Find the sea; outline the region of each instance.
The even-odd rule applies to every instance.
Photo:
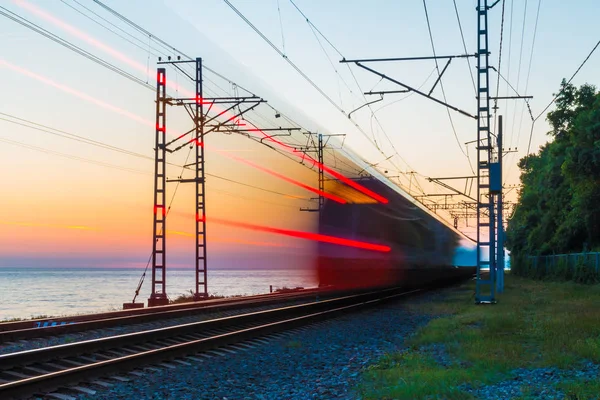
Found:
[[[118,310],[122,309],[122,303],[131,302],[143,272],[140,268],[16,268],[2,267],[0,271],[0,321],[18,318],[33,318],[39,316],[60,316]],[[317,283],[314,275],[307,271],[267,269],[222,269],[208,271],[208,290],[210,294],[229,296],[269,293],[271,285],[274,289],[285,287],[315,287]],[[195,285],[194,269],[172,269],[167,272],[167,295],[172,299],[191,292]],[[151,291],[151,272],[149,269],[136,301],[146,303]]]

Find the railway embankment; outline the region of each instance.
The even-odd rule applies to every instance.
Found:
[[[364,371],[371,365],[386,354],[398,351],[404,347],[406,339],[428,323],[432,317],[406,308],[407,303],[440,296],[437,291],[404,298],[321,322],[248,342],[226,349],[219,349],[185,360],[185,363],[169,362],[150,366],[139,375],[127,382],[112,382],[112,387],[97,390],[95,395],[78,395],[78,400],[119,399],[265,399],[273,400],[288,399],[298,400],[317,399],[357,399],[358,395],[356,391]]]
[[[474,305],[474,283],[470,282],[455,288],[446,289],[443,298],[430,298],[405,304],[409,311],[434,317],[410,338],[402,350],[387,354],[364,370],[358,392],[363,399],[422,399],[426,398],[469,399],[598,399],[600,391],[600,310],[597,305],[600,298],[600,285],[583,285],[570,282],[542,282],[509,275],[506,278],[505,292],[498,296],[499,302],[493,305]]]

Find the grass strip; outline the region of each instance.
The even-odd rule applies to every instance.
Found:
[[[600,285],[583,285],[570,282],[540,282],[506,274],[505,293],[498,296],[498,303],[494,305],[474,305],[474,282],[469,282],[457,288],[448,289],[442,299],[411,303],[406,306],[413,311],[436,316],[408,340],[408,348],[399,353],[387,355],[365,371],[358,391],[363,399],[424,399],[433,398],[456,399],[471,399],[476,398],[464,388],[475,388],[511,379],[511,372],[517,368],[540,368],[555,367],[564,370],[575,369],[584,362],[600,363]],[[567,399],[597,399],[600,392],[600,382],[582,378],[558,383],[556,387],[564,393]],[[529,398],[527,383],[523,382],[523,399]]]

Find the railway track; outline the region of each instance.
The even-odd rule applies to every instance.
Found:
[[[300,301],[314,299],[319,292],[312,289],[292,293],[261,295],[224,300],[214,300],[195,303],[186,303],[159,307],[103,313],[51,319],[42,319],[23,321],[0,323],[0,344],[28,339],[48,337],[71,333],[78,333],[92,330],[131,325],[144,324],[157,321],[163,321],[171,319],[180,319],[205,314],[209,314],[245,308],[254,308],[281,304],[285,302]]]
[[[0,355],[0,398],[5,399],[47,394],[57,390],[86,392],[85,384],[103,376],[111,375],[170,360],[181,363],[190,363],[195,354],[217,349],[227,350],[227,346],[244,346],[242,342],[331,318],[369,306],[416,293],[422,290],[408,291],[396,288],[359,294],[341,296],[307,304],[296,305],[162,328],[43,348]],[[60,393],[54,393],[54,397],[61,398]]]

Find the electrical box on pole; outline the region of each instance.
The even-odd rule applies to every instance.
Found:
[[[498,293],[502,293],[504,290],[504,271],[505,267],[504,246],[504,223],[503,219],[504,205],[503,190],[502,185],[497,195],[497,203],[498,225],[497,230],[498,234],[497,239],[497,259],[498,267],[496,287]],[[498,124],[497,143],[498,149],[499,179],[502,183],[502,164],[504,152],[503,149],[503,119],[501,115],[498,118]]]

